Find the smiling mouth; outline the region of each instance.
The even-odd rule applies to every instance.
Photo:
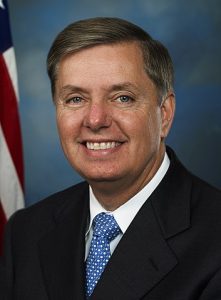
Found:
[[[101,150],[112,149],[119,146],[119,145],[123,143],[118,142],[115,142],[111,141],[112,142],[86,142],[86,144],[85,144],[87,148],[87,149],[92,150]]]

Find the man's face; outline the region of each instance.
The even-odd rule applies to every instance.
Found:
[[[122,43],[113,45],[101,45],[82,50],[72,55],[65,57],[60,63],[56,85],[56,97],[57,123],[62,146],[65,154],[72,166],[92,185],[97,183],[118,182],[126,187],[135,184],[141,187],[152,177],[158,167],[163,155],[164,149],[162,140],[170,129],[163,123],[167,116],[159,104],[159,96],[155,86],[145,73],[141,51],[136,43]]]

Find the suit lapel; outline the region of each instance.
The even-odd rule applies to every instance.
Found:
[[[189,205],[191,189],[191,181],[185,170],[179,163],[172,152],[170,169],[158,187],[146,202],[136,216],[124,235],[114,252],[102,276],[95,289],[91,299],[94,300],[109,300],[113,299],[136,300],[140,299],[154,287],[175,267],[178,262],[175,255],[170,248],[167,242],[169,237],[179,234],[190,226]]]
[[[190,202],[192,191],[192,178],[187,170],[180,163],[172,150],[168,148],[167,151],[170,156],[171,163],[168,172],[159,186],[154,192],[151,198],[154,210],[162,231],[164,238],[167,239],[189,228],[190,224]]]
[[[44,237],[39,241],[39,255],[46,288],[48,293],[49,299],[57,300],[84,299],[84,266],[85,244],[85,233],[88,215],[88,192],[86,191],[76,195],[72,193],[69,196],[70,198],[66,207],[60,212],[55,215],[55,222]],[[77,199],[73,199],[74,196]]]

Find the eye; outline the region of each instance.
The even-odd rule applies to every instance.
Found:
[[[133,101],[132,97],[131,97],[127,95],[122,95],[118,97],[117,100],[119,102],[124,103],[128,103],[132,101]]]
[[[82,102],[82,98],[78,96],[70,98],[65,101],[66,104],[80,104]]]

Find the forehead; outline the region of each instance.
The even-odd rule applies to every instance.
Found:
[[[74,53],[69,54],[63,57],[60,62],[59,73],[65,69],[65,68],[69,69],[68,66],[76,64],[74,68],[83,66],[92,67],[99,67],[102,63],[110,65],[116,62],[122,65],[126,63],[129,67],[134,63],[135,65],[139,65],[143,66],[144,64],[143,56],[141,48],[137,42],[122,42],[124,43],[105,44],[93,46],[88,48],[84,48]]]
[[[124,43],[103,45],[100,45],[78,51],[63,58],[60,64],[56,84],[56,89],[58,93],[67,86],[74,86],[86,89],[90,92],[100,89],[109,90],[111,86],[118,86],[125,83],[130,84],[139,88],[144,88],[144,86],[149,86],[153,84],[145,70],[142,51],[137,42]]]

